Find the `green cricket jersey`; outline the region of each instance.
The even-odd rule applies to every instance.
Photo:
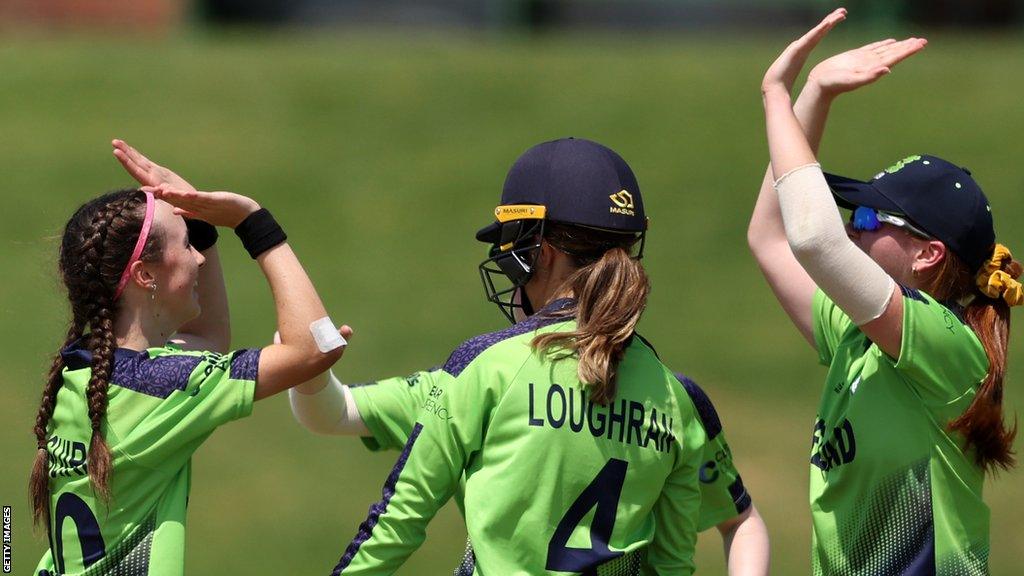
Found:
[[[645,343],[634,337],[620,363],[617,396],[607,407],[592,403],[578,379],[576,359],[536,354],[529,344],[536,333],[573,330],[574,319],[548,315],[573,303],[563,299],[508,329],[469,340],[453,353],[442,370],[427,374],[429,386],[411,431],[389,430],[368,418],[380,446],[394,445],[393,438],[408,437],[396,466],[385,483],[382,500],[373,507],[333,573],[338,574],[391,574],[422,543],[427,522],[457,489],[465,476],[464,500],[467,528],[475,554],[475,574],[692,574],[700,499],[699,476],[706,436],[688,392]],[[357,402],[377,401],[356,387]]]
[[[76,344],[62,351],[65,366],[63,382],[48,431],[50,490],[50,551],[42,558],[35,572],[36,576],[71,575],[167,576],[184,574],[184,528],[190,480],[190,457],[218,425],[251,414],[260,350],[242,350],[223,355],[212,352],[186,352],[172,345],[140,351],[116,349],[103,431],[112,453],[111,499],[108,507],[94,495],[86,470],[86,451],[92,435],[85,394],[91,371],[91,354]]]
[[[444,381],[443,370],[437,368],[414,373],[409,376],[391,378],[350,386],[361,418],[373,435],[361,439],[370,450],[400,449],[405,445],[422,409],[429,409],[436,403],[429,392]],[[695,406],[707,439],[702,449],[702,464],[699,472],[701,500],[698,531],[709,529],[746,511],[751,506],[751,499],[733,462],[732,455],[716,410],[707,394],[694,381],[676,372],[676,377],[689,395]],[[460,482],[460,488],[454,497],[462,510],[462,489],[464,485]]]
[[[933,574],[948,575],[987,575],[989,510],[982,500],[983,472],[974,462],[972,453],[962,451],[964,438],[947,430],[947,424],[968,408],[988,370],[987,356],[977,337],[953,309],[916,290],[903,288],[904,311],[902,345],[898,360],[893,360],[872,343],[828,297],[818,290],[813,302],[814,333],[820,361],[829,368],[812,440],[810,486],[814,542],[813,561],[815,575]]]

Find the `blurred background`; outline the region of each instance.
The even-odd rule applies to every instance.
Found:
[[[101,192],[133,184],[110,155],[109,140],[119,136],[204,189],[231,189],[253,196],[274,211],[317,285],[335,321],[353,325],[358,335],[335,371],[346,383],[371,380],[437,365],[465,338],[504,326],[500,313],[484,300],[476,268],[485,251],[472,234],[491,220],[506,170],[519,153],[537,142],[568,135],[595,139],[622,153],[637,173],[652,222],[645,261],[655,287],[641,328],[669,365],[701,382],[719,409],[740,470],[772,533],[774,574],[809,573],[808,449],[824,372],[773,299],[746,248],[745,229],[767,159],[759,87],[762,72],[784,45],[839,3],[816,0],[206,0],[0,0],[0,194],[10,217],[0,228],[0,344],[9,352],[0,392],[1,504],[13,506],[13,572],[29,575],[46,546],[32,535],[25,487],[35,443],[31,432],[45,370],[64,330],[67,312],[54,268],[60,227],[79,204]],[[990,197],[1002,243],[1024,251],[1024,168],[1017,156],[1023,131],[1024,1],[851,0],[849,19],[819,47],[815,60],[883,37],[927,36],[929,47],[877,84],[836,102],[820,159],[829,170],[865,178],[911,153],[934,153],[969,167]],[[314,437],[294,423],[284,396],[258,403],[253,416],[218,430],[195,456],[187,544],[187,573],[327,574],[375,500],[397,454],[370,454],[355,439]],[[264,345],[274,330],[273,304],[261,275],[229,232],[220,241],[229,288],[236,348]],[[992,574],[1017,574],[1024,549],[1018,522],[1024,511],[1021,471],[1011,471],[988,483],[986,497],[992,509]],[[461,557],[466,531],[453,505],[432,523],[427,542],[400,574],[448,574]],[[1012,345],[1006,400],[1011,419],[1024,405],[1020,336]],[[714,531],[702,535],[697,557],[700,574],[724,573],[720,538]]]

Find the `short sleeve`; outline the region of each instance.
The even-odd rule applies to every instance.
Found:
[[[409,376],[389,378],[363,384],[350,385],[359,415],[373,436],[361,438],[365,446],[371,450],[399,450],[405,445],[416,422],[417,416],[431,393],[439,383],[439,370],[417,372]]]
[[[722,423],[710,398],[701,387],[689,378],[677,373],[676,378],[680,381],[694,405],[700,425],[703,429],[705,441],[698,447],[702,455],[699,473],[701,501],[698,523],[698,530],[703,531],[732,518],[745,511],[751,506],[751,498],[733,461],[731,450],[725,436]]]
[[[707,530],[748,510],[752,504],[752,500],[733,461],[731,451],[723,432],[714,438],[709,438],[703,447],[703,459],[699,474],[701,495],[701,504],[698,525],[698,531]]]
[[[835,351],[843,335],[850,327],[854,325],[852,321],[822,290],[817,289],[812,300],[812,315],[814,338],[819,358],[819,362],[823,365],[830,365]]]
[[[120,450],[139,464],[156,467],[186,459],[219,426],[233,420],[247,416],[252,412],[260,349],[247,349],[224,354],[209,352],[196,353],[175,351],[154,357],[141,356],[135,368],[125,373],[125,380],[117,384],[140,393],[163,398],[156,405],[137,403],[148,412],[129,430],[118,430]],[[127,404],[122,408],[129,410],[133,408]]]
[[[973,331],[954,311],[935,300],[928,294],[915,290],[903,288],[904,307],[901,350],[896,367],[926,401],[944,404],[952,401],[973,390],[975,386],[985,378],[988,370],[988,360],[984,349]]]

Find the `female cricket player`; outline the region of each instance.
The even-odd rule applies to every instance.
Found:
[[[300,423],[311,432],[328,435],[359,436],[366,447],[373,451],[402,449],[415,425],[422,407],[435,405],[430,393],[438,386],[443,370],[439,367],[409,375],[350,385],[341,384],[332,371],[289,390],[293,414]],[[717,528],[723,540],[729,576],[763,575],[768,573],[769,551],[767,531],[734,464],[721,422],[709,396],[692,380],[677,373],[677,378],[693,401],[708,441],[704,444],[702,462],[699,474],[701,500],[698,519],[698,531]],[[470,545],[455,575],[467,576],[473,573],[474,555]],[[460,482],[455,498],[461,511],[464,482]]]
[[[839,94],[871,83],[926,45],[925,39],[887,40],[834,56],[814,68],[795,106],[789,97],[793,83],[811,50],[847,13],[840,8],[787,48],[768,70],[762,84],[771,164],[749,227],[749,243],[771,287],[802,335],[814,346],[828,373],[813,432],[810,483],[814,544],[814,574],[987,574],[989,512],[981,497],[985,472],[1013,466],[1013,432],[1003,422],[1002,399],[1011,306],[1022,303],[1021,266],[995,238],[990,205],[969,171],[934,156],[916,155],[903,159],[866,182],[824,174],[815,158],[831,101]],[[836,204],[853,210],[845,228]]]
[[[373,451],[402,449],[415,425],[422,407],[434,405],[430,393],[436,386],[443,370],[439,367],[409,375],[350,385],[342,384],[330,370],[323,376],[289,390],[293,414],[300,423],[311,432],[328,435],[359,436],[366,447]],[[699,531],[717,528],[723,540],[729,576],[768,575],[769,551],[767,531],[734,464],[721,422],[709,397],[693,380],[677,373],[677,377],[696,406],[707,440],[702,449],[702,463],[699,472],[701,499],[697,526]],[[470,545],[455,575],[470,576],[474,568],[474,555]],[[463,481],[454,496],[461,512]]]
[[[667,370],[634,328],[645,305],[648,283],[639,261],[647,222],[636,180],[626,163],[611,150],[587,140],[565,139],[538,145],[522,155],[509,173],[495,223],[480,231],[476,238],[492,245],[490,256],[480,267],[488,295],[514,324],[511,328],[470,340],[454,352],[442,368],[348,388],[331,376],[307,383],[290,396],[295,417],[314,433],[361,435],[370,449],[402,448],[402,455],[384,490],[384,500],[375,506],[334,572],[345,574],[391,573],[422,540],[422,527],[449,496],[454,495],[466,518],[472,544],[455,574],[636,573],[644,565],[659,573],[689,573],[695,531],[717,525],[723,534],[732,574],[766,574],[768,562],[767,534],[735,469],[714,407],[696,384]],[[590,530],[589,545],[569,539],[576,527]],[[596,508],[593,521],[583,518]]]
[[[306,326],[327,317],[318,295],[273,217],[250,198],[227,192],[199,193],[175,174],[152,163],[124,143],[115,140],[115,156],[144,186],[105,194],[78,207],[64,229],[58,266],[73,315],[61,350],[54,356],[34,428],[38,449],[29,485],[35,521],[46,527],[51,547],[34,572],[37,576],[118,574],[183,575],[186,504],[191,480],[190,456],[219,425],[251,414],[253,402],[315,377],[339,359],[344,349],[333,326],[315,334]],[[263,271],[274,295],[281,342],[262,349],[228,351],[230,332],[224,284],[215,244],[217,225],[233,228]]]

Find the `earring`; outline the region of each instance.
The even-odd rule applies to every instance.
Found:
[[[918,275],[919,271],[916,267],[912,267],[912,276],[916,278]]]
[[[149,286],[149,288],[151,292],[151,300],[155,300],[157,289],[157,285],[154,283]]]

